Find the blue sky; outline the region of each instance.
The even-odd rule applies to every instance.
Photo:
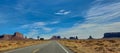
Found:
[[[120,1],[118,0],[73,0],[75,1],[71,0],[1,0],[0,3],[0,34],[6,34],[4,33],[11,34],[12,34],[17,31],[23,33],[25,36],[30,37],[37,38],[35,37],[39,35],[41,37],[49,38],[54,35],[59,35],[63,37],[78,36],[78,37],[83,39],[84,38],[88,38],[89,35],[93,36],[95,38],[101,38],[105,32],[120,32]]]

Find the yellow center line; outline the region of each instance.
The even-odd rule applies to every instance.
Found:
[[[38,48],[36,49],[31,53],[35,53],[40,50]]]

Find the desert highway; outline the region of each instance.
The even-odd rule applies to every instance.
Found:
[[[13,50],[5,52],[3,53],[74,53],[67,48],[63,46],[59,43],[58,42],[53,40],[54,41],[51,41],[47,43],[36,45],[31,46],[23,48]]]

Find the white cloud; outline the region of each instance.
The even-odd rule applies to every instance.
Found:
[[[26,34],[25,35],[29,38],[33,37],[31,38],[37,38],[35,37],[39,36],[39,31],[37,30],[31,29],[33,30],[31,30]]]
[[[102,23],[107,22],[114,19],[118,19],[120,16],[120,2],[117,3],[107,4],[106,4],[94,6],[92,8],[91,7],[87,13],[86,18],[87,16],[86,20],[88,20],[85,22],[91,23],[89,22],[94,23]]]
[[[87,38],[91,35],[95,38],[102,38],[104,33],[109,32],[120,32],[120,28],[119,30],[120,26],[120,21],[112,21],[115,20],[120,20],[119,17],[120,19],[120,2],[116,2],[118,3],[103,4],[99,5],[101,4],[98,5],[94,4],[94,6],[93,6],[88,10],[86,16],[85,14],[85,19],[86,19],[84,23],[80,24],[77,23],[77,26],[76,24],[71,28],[67,29],[69,30],[64,29],[61,31],[57,33],[55,33],[66,37],[72,36],[76,36],[76,35],[80,37],[78,38]],[[100,3],[100,0],[99,1]],[[102,0],[101,1],[102,3]]]
[[[24,35],[28,37],[26,38],[32,38],[37,39],[37,36],[41,36],[39,37],[42,38],[48,39],[52,36],[48,35],[45,34],[39,32],[41,31],[35,29],[32,29],[27,33]]]
[[[110,20],[117,20],[115,19],[119,20],[120,16],[120,2],[114,3],[107,4],[109,3],[109,2],[106,4],[97,4],[97,6],[95,2],[94,4],[95,5],[91,7],[87,12],[85,16],[85,20],[86,19],[84,23],[80,24],[78,24],[72,27],[73,28],[61,29],[58,33],[52,34],[50,35],[57,35],[55,34],[60,35],[65,37],[74,36],[79,36],[79,38],[88,38],[89,35],[91,35],[96,38],[102,38],[104,33],[109,32],[120,32],[120,21],[114,21],[114,22]],[[41,28],[47,31],[51,31],[53,29],[45,27],[45,25],[49,24],[48,23],[38,22],[36,23],[35,23],[28,25],[24,25],[24,27],[30,27],[34,26],[36,28]],[[63,10],[60,10],[54,14],[61,15],[67,15],[71,13],[70,11]],[[56,21],[55,22],[51,22],[51,24],[55,24],[60,22]],[[104,0],[98,0],[96,2],[101,2]],[[35,34],[39,33],[37,32],[34,33],[34,30],[33,33],[34,34],[37,33]]]
[[[47,32],[49,32],[53,29],[52,28],[44,27],[40,27]]]
[[[61,10],[60,10],[54,14],[61,15],[67,15],[71,13],[71,11]]]
[[[26,28],[31,29],[41,29],[48,32],[52,30],[52,28],[49,28],[45,26],[49,24],[48,23],[42,22],[37,22],[30,24],[22,25],[21,28],[25,28],[26,30]]]
[[[43,22],[35,22],[35,23],[23,25],[20,27],[25,28],[29,28],[27,27],[32,28],[39,28],[39,27],[47,25],[47,23]]]
[[[46,25],[48,25],[48,23],[45,23],[45,22],[36,22],[31,24],[26,24],[26,25],[21,26],[21,28],[27,29],[26,28],[29,29],[29,32],[24,35],[28,36],[30,38],[31,36],[32,38],[36,38],[37,36],[40,36],[41,37],[41,34],[43,34],[43,33],[51,32],[53,28],[46,27]],[[44,37],[48,39],[48,37]],[[41,32],[42,29],[43,31]],[[45,35],[44,35],[45,36]],[[43,36],[42,36],[43,37]]]
[[[49,24],[57,24],[61,21],[54,21]]]
[[[95,38],[102,38],[104,33],[109,32],[119,32],[120,30],[119,31],[120,26],[120,22],[116,22],[114,23],[106,24],[102,24],[102,26],[99,24],[82,24],[81,26],[81,24],[77,26],[74,26],[74,27],[67,29],[69,30],[64,30],[55,34],[59,35],[58,34],[63,36],[66,37],[73,36],[77,36],[82,39],[87,38],[91,35]],[[83,27],[84,26],[86,27]]]
[[[36,22],[31,25],[37,28],[39,28],[39,27],[47,25],[47,23],[43,22]]]
[[[87,28],[94,27],[98,24],[82,24],[81,23],[80,28]]]

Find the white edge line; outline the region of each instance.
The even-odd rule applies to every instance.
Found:
[[[61,44],[56,41],[59,46],[67,53],[69,53]]]

